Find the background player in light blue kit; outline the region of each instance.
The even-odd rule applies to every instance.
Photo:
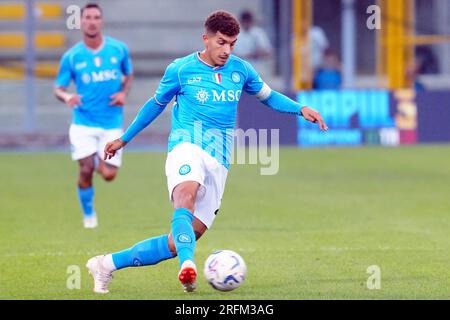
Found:
[[[272,89],[264,82],[249,63],[231,54],[240,30],[238,21],[228,12],[218,11],[211,14],[206,20],[203,38],[206,49],[176,60],[168,66],[155,95],[145,103],[134,121],[121,138],[108,143],[105,148],[105,159],[110,159],[158,116],[175,96],[176,100],[172,113],[172,130],[169,138],[168,153],[165,170],[167,174],[169,197],[174,207],[170,233],[142,241],[127,249],[116,253],[93,257],[87,262],[87,266],[94,279],[94,292],[107,293],[113,271],[127,267],[151,265],[178,255],[180,266],[178,277],[185,290],[189,292],[195,290],[197,273],[194,257],[195,243],[212,224],[220,206],[230,162],[233,137],[230,133],[234,129],[237,106],[242,90],[256,97],[264,104],[278,111],[301,115],[308,121],[317,122],[322,130],[328,130],[319,113],[307,107],[302,106]]]
[[[73,121],[69,131],[69,136],[71,145],[72,159],[79,162],[78,194],[83,213],[84,228],[95,228],[97,224],[97,217],[94,207],[94,196],[95,190],[92,182],[95,169],[107,181],[112,181],[115,177],[121,164],[121,153],[114,159],[103,160],[103,150],[107,142],[120,137],[123,133],[123,108],[132,80],[132,67],[128,49],[125,44],[102,34],[103,21],[101,8],[95,4],[88,4],[81,10],[81,27],[83,34],[83,40],[66,52],[61,59],[59,71],[55,83],[55,93],[58,99],[64,102],[73,109]],[[72,79],[76,86],[76,93],[71,94],[66,91]]]

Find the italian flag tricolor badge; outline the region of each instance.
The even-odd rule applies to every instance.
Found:
[[[101,58],[97,56],[97,57],[94,58],[94,63],[96,67],[100,67],[101,63]]]
[[[218,84],[222,83],[221,82],[221,74],[219,73],[214,73],[213,77],[215,82]]]

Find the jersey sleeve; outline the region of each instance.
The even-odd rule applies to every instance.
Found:
[[[260,100],[265,100],[270,95],[271,91],[270,87],[263,81],[257,72],[250,63],[244,61],[247,72],[247,78],[243,88],[248,94],[256,96]]]
[[[60,87],[68,87],[73,76],[70,60],[70,56],[66,53],[61,57],[58,73],[55,82],[55,86]]]
[[[160,82],[159,86],[154,96],[158,104],[163,105],[167,105],[178,92],[180,91],[181,87],[178,75],[178,66],[176,62],[172,62],[166,69],[163,77]]]
[[[129,49],[124,43],[123,46],[123,50],[124,54],[121,65],[121,69],[123,74],[127,76],[133,73],[133,68],[131,58],[129,51]]]

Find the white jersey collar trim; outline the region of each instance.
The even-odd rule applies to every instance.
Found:
[[[200,53],[202,52],[197,52],[196,55],[197,59],[202,63],[207,66],[213,69],[213,70],[217,70],[222,67],[224,66],[214,66],[208,63],[201,58]]]

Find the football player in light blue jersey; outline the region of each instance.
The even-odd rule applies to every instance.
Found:
[[[83,40],[66,52],[61,59],[59,71],[55,83],[55,94],[58,99],[66,103],[73,111],[73,121],[70,127],[69,136],[71,145],[72,159],[79,161],[78,195],[83,213],[84,228],[95,228],[98,224],[97,217],[94,207],[94,197],[93,174],[96,169],[105,181],[112,181],[115,177],[121,164],[121,154],[115,159],[103,160],[103,151],[107,142],[120,137],[123,133],[123,109],[133,76],[130,57],[127,46],[123,43],[102,34],[103,21],[101,8],[96,4],[88,4],[81,10],[81,27],[83,34]],[[77,93],[68,93],[67,89],[72,80],[75,84]]]
[[[178,256],[180,267],[178,277],[186,292],[194,291],[196,284],[197,270],[194,261],[194,253],[196,242],[212,224],[220,207],[229,166],[237,106],[243,90],[259,99],[262,103],[278,111],[302,116],[308,121],[317,122],[322,130],[328,129],[319,113],[308,107],[304,107],[272,89],[264,82],[249,63],[230,54],[239,34],[239,23],[229,12],[218,11],[211,14],[205,22],[204,50],[176,60],[168,66],[155,95],[145,103],[134,121],[120,138],[108,143],[105,148],[105,159],[110,159],[158,116],[172,99],[176,98],[172,113],[172,130],[169,138],[168,153],[165,170],[167,174],[169,197],[174,207],[170,233],[142,241],[123,251],[94,257],[87,262],[87,266],[94,279],[94,292],[106,293],[114,271],[128,267],[151,265]]]

